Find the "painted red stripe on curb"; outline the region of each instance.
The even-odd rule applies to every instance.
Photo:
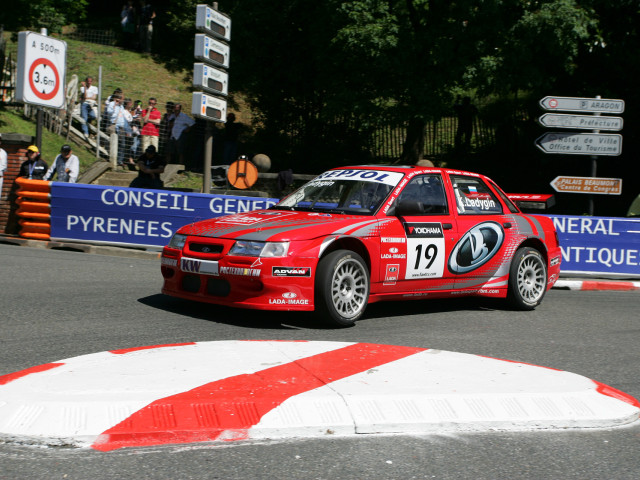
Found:
[[[176,443],[186,443],[219,440],[239,440],[248,438],[248,430],[257,424],[263,416],[291,397],[381,365],[422,352],[428,349],[420,348],[358,343],[339,349],[315,355],[250,374],[240,375],[209,383],[186,392],[167,397],[153,402],[112,428],[101,434],[92,446],[95,450],[108,451],[125,447],[136,447]]]
[[[64,365],[64,363],[49,363],[32,367],[16,372],[0,376],[0,385],[4,385],[9,383],[20,378],[24,377],[33,373],[37,373],[46,371]]]
[[[640,408],[640,403],[637,399],[626,393],[607,385],[594,380],[592,380],[597,386],[596,391],[604,395],[611,397],[629,404],[638,408]]]
[[[180,346],[184,346],[195,345],[195,342],[187,342],[185,343],[180,343],[168,344],[149,346],[145,346],[128,348],[108,351],[113,354],[126,354],[131,352],[151,349],[171,347]]]
[[[610,290],[627,291],[636,290],[640,289],[631,282],[612,282],[590,281],[583,281],[581,290],[586,290],[590,291],[595,290]]]

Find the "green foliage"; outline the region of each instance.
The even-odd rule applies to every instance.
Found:
[[[5,29],[18,31],[25,29],[37,31],[45,27],[51,33],[59,33],[63,26],[81,21],[85,18],[88,0],[7,0],[0,11],[0,24],[4,24]]]

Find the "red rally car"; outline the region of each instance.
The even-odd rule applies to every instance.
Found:
[[[559,277],[561,254],[555,229],[548,217],[524,214],[493,181],[483,175],[455,170],[412,166],[408,167],[355,166],[337,168],[321,174],[267,210],[255,211],[200,221],[180,228],[162,252],[163,293],[180,298],[253,309],[315,311],[324,319],[338,326],[351,326],[363,313],[369,302],[470,295],[507,298],[516,308],[527,310],[535,308]]]

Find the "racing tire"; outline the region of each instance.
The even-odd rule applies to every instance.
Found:
[[[513,258],[510,270],[508,285],[508,299],[513,307],[519,310],[532,310],[540,304],[546,292],[547,286],[547,269],[545,260],[538,250],[527,247],[522,247],[517,250]]]
[[[361,256],[351,250],[337,250],[322,258],[318,265],[315,281],[315,311],[320,320],[333,326],[346,327],[353,326],[355,321],[362,316],[368,303],[370,280],[368,268]]]

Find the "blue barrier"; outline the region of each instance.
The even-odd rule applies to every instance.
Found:
[[[161,190],[156,190],[51,182],[51,239],[56,240],[86,241],[91,243],[143,247],[164,247],[177,229],[184,225],[195,221],[259,209],[265,209],[277,203],[278,199],[271,198],[200,194]],[[562,262],[561,273],[566,274],[592,274],[617,276],[640,277],[640,220],[624,218],[548,215],[552,219],[557,230],[562,251]]]
[[[258,209],[265,209],[278,202],[279,199],[205,194],[94,185],[72,184],[53,182],[51,186],[51,239],[58,240],[87,241],[92,243],[130,246],[161,247],[167,244],[174,232],[182,226],[200,220]]]
[[[640,276],[640,220],[624,218],[553,215],[548,215],[553,221],[557,231],[562,252],[562,259],[561,272],[565,274],[585,274],[633,277]]]

